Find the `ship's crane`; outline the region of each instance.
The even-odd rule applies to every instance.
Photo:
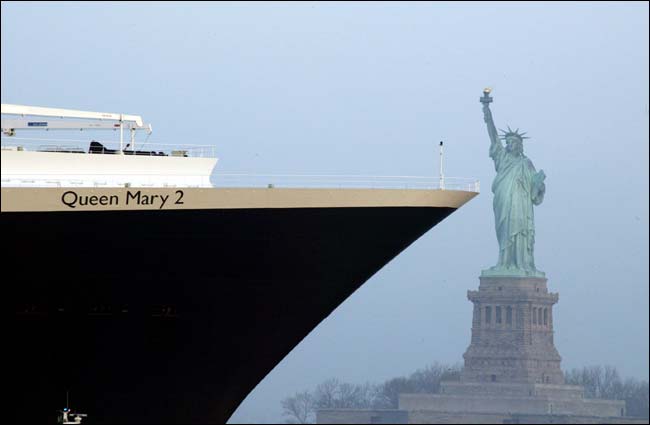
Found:
[[[130,131],[130,147],[135,151],[135,131],[143,130],[151,135],[152,129],[151,124],[145,124],[140,116],[116,113],[93,112],[74,110],[6,104],[1,104],[1,111],[2,115],[18,115],[22,117],[55,117],[60,119],[50,120],[27,118],[1,119],[2,133],[8,136],[14,136],[17,129],[58,130],[120,130],[120,153],[123,149],[123,133],[125,128]]]

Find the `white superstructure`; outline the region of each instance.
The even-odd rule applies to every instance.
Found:
[[[16,105],[2,104],[2,125],[1,186],[9,187],[211,187],[210,176],[217,162],[213,147],[203,146],[163,145],[141,142],[136,146],[135,132],[143,130],[150,134],[152,130],[150,124],[145,124],[140,116],[132,115]],[[111,147],[109,143],[90,140],[80,140],[16,137],[16,132],[24,130],[38,131],[49,135],[49,130],[111,130],[120,132],[119,147]],[[129,142],[124,146],[124,129],[130,132]]]

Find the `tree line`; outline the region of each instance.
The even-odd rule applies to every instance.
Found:
[[[591,366],[578,369],[574,369],[565,372],[565,381],[567,384],[584,386],[585,390],[585,398],[603,399],[626,400],[626,415],[634,417],[649,418],[649,385],[647,381],[630,378],[623,379],[615,367],[611,366]]]
[[[299,392],[282,400],[283,415],[287,418],[287,423],[314,423],[317,410],[323,409],[397,409],[399,393],[439,393],[441,381],[459,381],[462,365],[446,365],[435,363],[413,373],[409,376],[393,378],[379,384],[354,384],[331,378],[319,384],[312,390]],[[623,379],[615,367],[609,366],[590,366],[565,371],[565,384],[585,386],[585,398],[626,400],[628,416],[645,418],[649,418],[649,395],[648,382],[631,378]]]

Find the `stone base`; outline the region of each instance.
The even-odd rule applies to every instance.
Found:
[[[441,384],[441,394],[399,394],[399,409],[409,411],[422,411],[463,414],[486,414],[507,415],[516,414],[539,415],[564,415],[606,417],[622,417],[625,413],[625,402],[617,400],[599,400],[583,398],[583,388],[578,386],[562,385],[490,383],[453,383],[447,382]]]
[[[647,424],[649,419],[625,417],[611,417],[605,418],[589,416],[548,415],[512,415],[508,420],[503,422],[505,424],[611,424],[609,425],[618,424],[638,425]]]
[[[495,413],[446,412],[442,411],[422,410],[405,411],[400,410],[326,409],[317,411],[317,424],[328,424],[410,424],[636,424],[648,424],[648,419],[634,418],[617,416],[613,417],[601,417],[585,415],[543,414]]]
[[[317,411],[316,420],[316,424],[409,424],[408,412],[399,410],[389,409],[322,409]]]
[[[465,414],[425,411],[414,411],[409,413],[409,424],[611,424],[628,424],[637,425],[648,424],[648,419],[621,417],[604,417],[561,415],[526,415],[514,414],[510,415],[498,414]]]
[[[550,399],[569,400],[584,400],[584,387],[572,385],[564,385],[505,383],[470,383],[446,381],[440,383],[440,395],[444,395],[466,397],[520,397],[524,396],[529,397],[545,397]]]

